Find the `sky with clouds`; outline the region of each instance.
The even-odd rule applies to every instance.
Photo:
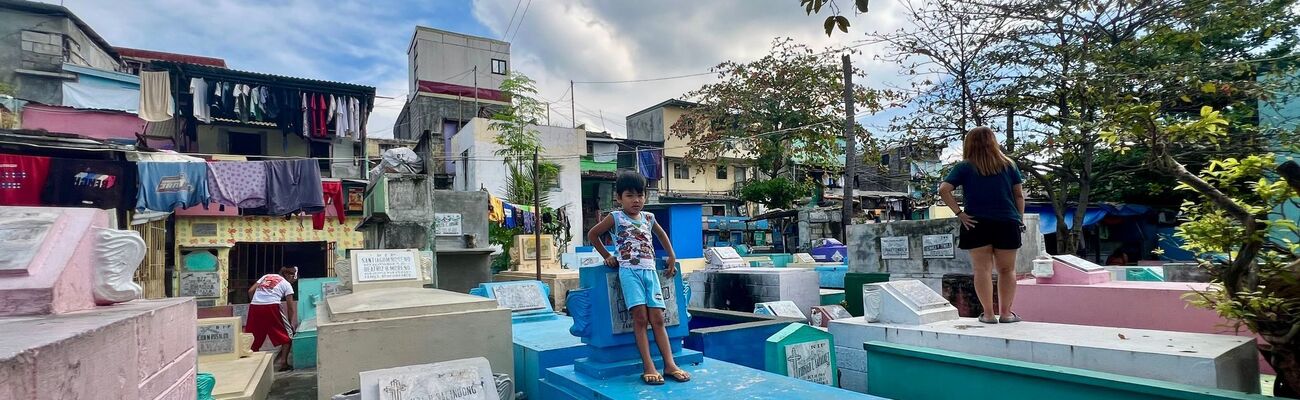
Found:
[[[217,0],[198,2],[159,0],[66,0],[62,2],[113,45],[224,58],[235,69],[376,86],[380,97],[368,129],[387,134],[400,111],[407,86],[407,47],[416,25],[511,41],[513,69],[537,79],[541,97],[548,100],[566,99],[564,107],[554,107],[553,125],[570,119],[566,93],[570,81],[619,81],[700,73],[725,60],[748,61],[764,56],[775,38],[788,37],[816,48],[859,42],[869,30],[895,30],[902,21],[897,1],[873,1],[870,13],[851,15],[850,33],[825,36],[820,16],[807,16],[794,0],[644,1],[552,0],[335,1],[285,0]],[[652,82],[613,84],[576,84],[577,123],[622,135],[627,115],[711,82],[713,75]],[[860,84],[875,86],[904,83],[895,65],[873,60],[870,45],[854,61],[869,74]],[[894,112],[862,119],[869,127],[884,125]],[[852,0],[838,1],[851,8]]]

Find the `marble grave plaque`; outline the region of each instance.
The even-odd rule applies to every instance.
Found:
[[[418,250],[408,249],[398,249],[394,250],[353,250],[351,257],[353,270],[352,279],[354,283],[361,283],[406,280],[418,280],[422,277],[420,256]]]
[[[1092,262],[1073,255],[1054,255],[1053,257],[1058,261],[1077,269],[1088,272],[1101,271],[1106,268]]]
[[[613,334],[633,332],[633,321],[632,316],[625,303],[617,272],[611,272],[606,274],[609,287],[609,300]],[[677,303],[679,296],[675,291],[674,279],[666,275],[665,271],[659,270],[660,291],[666,308],[663,312],[665,327],[681,324]]]
[[[30,262],[43,246],[44,240],[49,230],[58,219],[59,214],[51,211],[36,211],[31,209],[15,208],[0,209],[0,275],[8,273],[26,273]]]
[[[905,236],[896,236],[894,237],[880,237],[881,255],[882,259],[910,259],[909,238]]]
[[[784,346],[787,371],[788,376],[811,382],[829,385],[834,383],[832,378],[833,370],[830,358],[831,347],[828,339],[822,339],[808,342],[789,344]]]
[[[793,256],[793,263],[817,263],[816,259],[809,253],[794,253]]]
[[[785,300],[781,301],[764,302],[755,304],[755,313],[803,319],[807,318],[806,316],[793,301]]]
[[[435,236],[458,236],[462,235],[462,215],[458,213],[435,213]]]
[[[540,310],[549,307],[549,301],[543,292],[540,286],[533,282],[528,283],[496,285],[492,286],[493,296],[501,307],[508,308],[514,312]]]
[[[220,297],[221,280],[219,272],[180,272],[179,295],[191,297]]]
[[[493,375],[488,360],[482,357],[367,371],[360,372],[360,392],[362,400],[499,400]]]
[[[235,325],[231,323],[218,323],[220,324],[200,325],[197,328],[197,349],[200,356],[236,353],[237,349],[238,338],[236,334],[238,331]]]
[[[923,257],[928,259],[937,258],[955,258],[955,252],[953,234],[940,234],[938,235],[925,235],[922,237]]]
[[[901,298],[906,300],[915,311],[920,311],[945,307],[949,306],[949,302],[931,288],[918,280],[903,280],[885,283],[901,293]]]

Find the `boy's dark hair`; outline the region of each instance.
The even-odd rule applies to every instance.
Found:
[[[622,171],[617,176],[614,189],[616,196],[621,195],[625,192],[630,191],[634,194],[645,194],[647,183],[645,178],[640,173],[633,171]]]

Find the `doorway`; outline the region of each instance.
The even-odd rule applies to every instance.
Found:
[[[229,257],[229,288],[228,303],[233,304],[243,304],[251,301],[246,290],[265,274],[278,273],[281,267],[290,265],[298,267],[298,279],[328,277],[331,264],[329,242],[239,242],[231,249]]]

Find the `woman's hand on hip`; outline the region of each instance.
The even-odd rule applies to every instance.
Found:
[[[963,212],[957,215],[958,218],[966,229],[973,229],[978,222],[968,214]]]

